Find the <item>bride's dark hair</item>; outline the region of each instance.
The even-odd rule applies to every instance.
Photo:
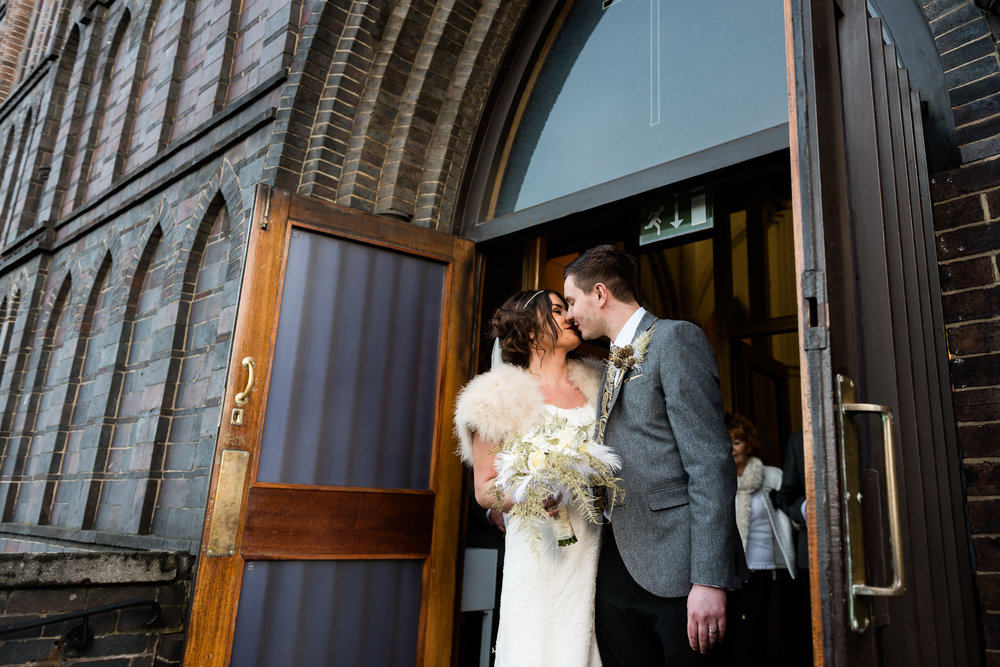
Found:
[[[559,293],[552,290],[529,290],[520,292],[510,297],[493,315],[487,328],[487,335],[491,338],[497,338],[500,343],[501,355],[505,363],[524,368],[528,367],[534,348],[547,329],[553,341],[558,339],[561,331],[552,314],[552,304],[549,295],[555,295],[565,307],[565,301]]]

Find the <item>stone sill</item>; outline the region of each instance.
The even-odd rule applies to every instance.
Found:
[[[0,586],[6,589],[101,584],[119,584],[158,583],[174,581],[188,565],[186,555],[168,552],[137,552],[133,553],[52,553],[0,554]]]

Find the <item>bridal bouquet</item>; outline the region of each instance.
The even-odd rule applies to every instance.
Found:
[[[592,440],[593,424],[578,427],[559,415],[551,415],[528,433],[514,435],[497,448],[495,465],[498,474],[495,480],[499,506],[508,495],[514,502],[509,514],[526,520],[520,523],[532,530],[529,538],[535,550],[541,538],[540,526],[536,520],[550,518],[544,502],[554,497],[559,503],[554,525],[558,546],[567,546],[577,541],[566,506],[568,502],[577,501],[589,521],[598,523],[602,514],[597,502],[599,494],[606,496],[611,506],[624,493],[615,474],[621,467],[620,458],[609,448]]]

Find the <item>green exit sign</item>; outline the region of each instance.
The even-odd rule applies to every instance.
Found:
[[[705,189],[665,197],[657,204],[640,209],[641,217],[640,221],[639,244],[646,245],[713,228],[713,213],[710,193]]]

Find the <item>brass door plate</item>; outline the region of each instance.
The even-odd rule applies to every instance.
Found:
[[[212,513],[210,531],[206,551],[207,556],[229,556],[235,554],[237,537],[242,511],[243,492],[248,466],[249,452],[237,450],[223,450],[216,490],[215,501]]]

